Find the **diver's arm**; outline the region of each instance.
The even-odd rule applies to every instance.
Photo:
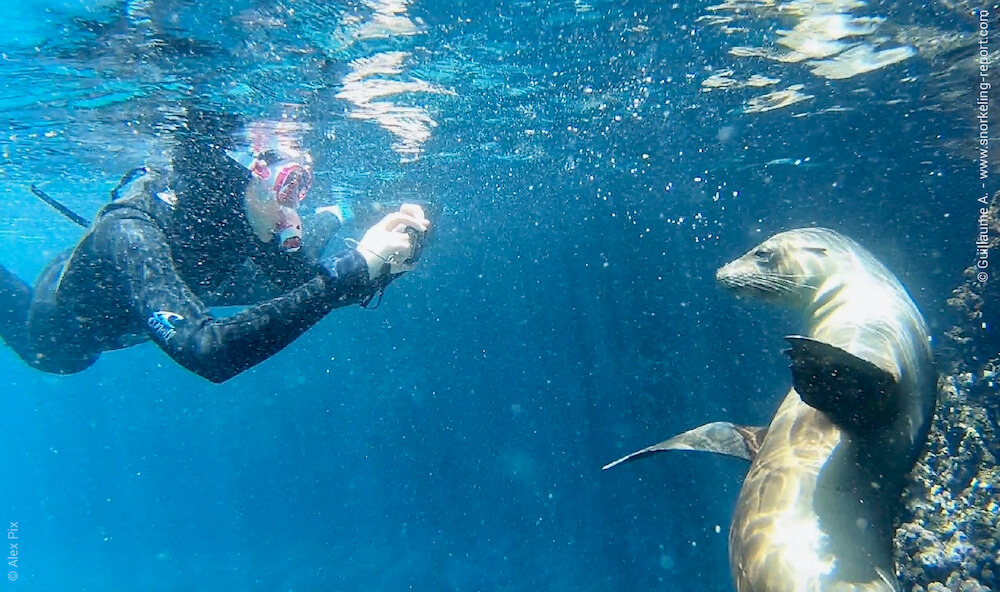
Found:
[[[232,284],[225,287],[209,305],[214,306],[254,304],[280,295],[310,280],[321,272],[321,266],[325,264],[323,253],[328,242],[341,225],[340,219],[332,213],[322,213],[308,218],[308,224],[304,224],[304,236],[301,250],[293,253],[282,252],[276,242],[260,243],[243,270],[234,275]]]
[[[105,221],[95,229],[96,246],[112,259],[115,267],[122,275],[122,288],[134,312],[146,327],[154,342],[179,364],[213,382],[221,383],[266,359],[285,347],[335,308],[362,301],[378,288],[370,279],[365,259],[355,250],[344,251],[324,262],[323,271],[306,283],[275,298],[250,307],[231,317],[217,319],[178,275],[164,234],[151,220],[131,217]]]
[[[343,225],[343,214],[335,213],[342,211],[338,208],[329,207],[317,209],[305,222],[302,243],[302,251],[309,260],[316,261],[320,260],[330,240],[340,229]]]

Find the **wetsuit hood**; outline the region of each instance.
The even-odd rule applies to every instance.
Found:
[[[204,235],[209,239],[228,241],[255,240],[245,210],[245,191],[251,180],[251,174],[220,152],[216,153],[200,151],[194,154],[182,154],[174,159],[173,186],[176,202],[171,226],[180,237],[200,237]]]
[[[198,251],[232,252],[245,254],[254,249],[256,240],[246,215],[244,202],[246,189],[252,178],[251,173],[226,156],[226,151],[232,148],[234,135],[240,124],[239,119],[214,113],[194,111],[189,114],[187,125],[177,139],[172,160],[171,188],[176,199],[167,229],[170,239]]]

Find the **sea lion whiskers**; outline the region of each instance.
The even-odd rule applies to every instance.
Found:
[[[759,272],[752,274],[741,274],[729,276],[724,279],[731,288],[751,288],[766,293],[792,293],[800,289],[816,289],[812,286],[802,281],[795,281],[795,278],[810,277],[806,275],[784,274],[768,272]]]
[[[774,282],[778,282],[789,288],[800,289],[815,289],[815,287],[803,281],[794,281],[800,278],[808,278],[812,276],[808,274],[784,274],[772,272],[768,272],[761,275]]]
[[[809,278],[814,277],[815,274],[810,274],[804,273],[798,274],[784,273],[772,272],[768,272],[769,275],[785,278],[792,279],[805,278]]]
[[[728,276],[725,280],[725,284],[729,287],[735,289],[740,289],[749,288],[761,292],[770,293],[783,291],[781,286],[760,275],[743,274],[745,275]]]
[[[790,293],[794,291],[795,283],[788,280],[784,280],[775,276],[761,275],[756,281],[758,289],[768,290],[772,292]]]

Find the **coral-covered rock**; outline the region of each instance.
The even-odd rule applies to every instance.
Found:
[[[949,302],[960,314],[960,321],[946,333],[946,343],[939,353],[941,368],[946,372],[939,382],[939,404],[925,451],[910,475],[911,482],[904,496],[906,511],[895,537],[897,566],[902,589],[908,592],[1000,592],[1000,464],[1000,388],[995,371],[1000,367],[1000,351],[985,338],[983,323],[991,314],[983,314],[996,300],[996,292],[990,292],[967,273],[968,280],[953,292],[954,296]],[[1000,225],[997,220],[999,193],[991,206],[991,237],[1000,242]]]

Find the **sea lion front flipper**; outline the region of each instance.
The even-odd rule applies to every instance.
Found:
[[[799,336],[786,336],[786,341],[792,346],[786,352],[791,359],[791,368],[795,390],[806,404],[824,413],[835,423],[844,427],[867,429],[883,425],[893,419],[899,394],[899,384],[891,373],[873,364],[839,348],[810,338]]]
[[[687,450],[711,452],[751,460],[755,457],[766,432],[767,427],[755,427],[737,426],[728,422],[713,422],[685,432],[659,443],[630,454],[604,466],[602,470],[655,453],[670,450]]]

